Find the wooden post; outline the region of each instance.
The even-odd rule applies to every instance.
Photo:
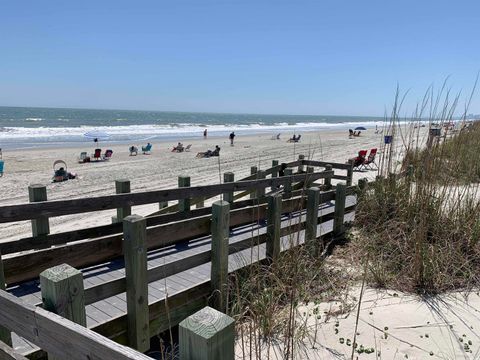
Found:
[[[235,356],[234,351],[235,328],[234,319],[210,307],[206,307],[182,321],[179,325],[179,358],[183,360],[233,360]]]
[[[346,192],[346,185],[343,183],[339,183],[336,188],[335,201],[334,217],[333,230],[333,235],[335,238],[338,237],[343,236],[344,232],[344,216],[345,212]]]
[[[55,313],[74,322],[86,327],[86,319],[85,302],[83,276],[81,272],[67,264],[62,264],[43,271],[40,275],[40,283],[43,307],[44,309]],[[49,360],[61,358],[49,355]]]
[[[159,210],[163,210],[161,209],[168,207],[168,201],[161,201],[163,202],[159,202]]]
[[[279,165],[279,161],[277,160],[272,160],[272,168],[277,167]],[[278,170],[272,170],[272,178],[274,177],[278,177]]]
[[[284,196],[282,196],[286,199],[291,198],[292,194],[292,185],[291,181],[288,181],[284,186]],[[292,176],[293,172],[294,171],[290,168],[286,168],[284,171],[284,173],[285,177],[289,177]]]
[[[32,231],[33,237],[49,234],[50,230],[49,229],[49,222],[48,217],[43,216],[38,218],[31,220],[32,226]],[[45,186],[40,184],[33,184],[28,187],[29,195],[29,202],[36,202],[47,201],[47,192]]]
[[[212,221],[211,225],[212,243],[211,277],[212,289],[214,293],[214,307],[220,311],[226,311],[228,264],[229,229],[230,217],[230,204],[226,201],[215,201],[212,206]]]
[[[83,273],[67,264],[62,264],[43,271],[40,275],[40,283],[43,305],[44,309],[55,313],[85,327],[86,323],[85,300],[84,292]]]
[[[268,196],[267,221],[267,234],[266,253],[266,257],[272,261],[276,259],[280,253],[281,249],[280,240],[281,216],[282,208],[282,199],[281,195],[277,194],[278,195]]]
[[[182,212],[189,212],[190,210],[190,199],[182,199],[178,201],[179,207],[179,211]],[[190,187],[190,177],[188,176],[179,176],[178,179],[178,187]]]
[[[148,294],[147,269],[146,225],[146,219],[138,215],[132,215],[127,217],[123,221],[124,245],[125,274],[126,278],[127,316],[127,332],[130,346],[142,352],[148,350],[150,346],[149,321]]]
[[[331,181],[332,179],[331,177],[327,177],[324,179],[324,183],[326,190],[330,190],[332,187]],[[327,164],[325,167],[325,171],[332,171],[333,167],[331,164]]]
[[[353,175],[353,169],[354,161],[353,159],[349,159],[348,161],[349,167],[347,170],[347,177],[346,184],[347,186],[351,186],[352,185]]]
[[[125,179],[121,179],[115,181],[116,194],[130,193],[131,189],[130,188],[130,181]],[[124,206],[126,207],[118,208],[117,211],[116,222],[120,222],[127,216],[131,215],[131,206]]]
[[[317,247],[317,233],[318,217],[319,207],[320,189],[316,187],[312,187],[307,190],[307,209],[306,218],[305,241],[307,248],[316,252]]]
[[[299,173],[304,172],[304,168],[303,164],[302,164],[298,166],[298,171]],[[305,155],[301,154],[298,156],[298,160],[301,161],[303,161],[305,159]]]
[[[228,192],[223,194],[223,200],[229,202],[229,203],[233,203],[234,201],[234,195],[233,190],[232,192]],[[234,173],[232,172],[228,172],[224,173],[224,183],[234,182]]]
[[[262,188],[256,190],[256,196],[259,200],[260,199],[264,197],[265,197],[265,187]],[[266,178],[266,174],[264,170],[259,170],[257,174],[257,179],[259,180],[264,179]]]
[[[10,331],[6,328],[0,326],[0,341],[1,341],[9,346],[12,346],[11,335]],[[0,290],[5,290],[6,288],[4,273],[4,271],[1,253],[0,251]]]
[[[310,188],[313,184],[313,180],[311,180],[311,173],[312,175],[314,172],[314,167],[310,166],[307,166],[306,170],[307,174],[307,178],[305,183],[307,188]],[[308,175],[309,173],[310,175]]]
[[[251,169],[251,175],[253,175],[257,174],[258,170],[259,169],[255,166],[252,166]],[[250,199],[252,199],[256,198],[257,194],[256,191],[252,191],[250,194]]]

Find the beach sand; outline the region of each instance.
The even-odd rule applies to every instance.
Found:
[[[192,186],[219,183],[220,179],[219,173],[230,171],[235,173],[235,178],[239,179],[249,175],[251,166],[256,166],[260,169],[270,168],[273,158],[283,162],[295,161],[300,153],[311,159],[344,163],[361,149],[380,148],[381,136],[371,131],[362,132],[360,137],[349,139],[347,131],[327,131],[302,133],[302,141],[298,143],[287,143],[288,137],[284,135],[281,140],[271,140],[272,134],[260,134],[253,136],[236,136],[234,147],[230,146],[228,138],[212,138],[183,141],[184,145],[192,144],[190,152],[174,153],[170,151],[175,143],[169,142],[153,142],[152,155],[129,156],[128,144],[119,144],[99,143],[104,152],[107,148],[113,150],[113,156],[110,161],[79,164],[77,158],[82,150],[92,154],[95,147],[93,142],[78,147],[4,151],[5,171],[4,175],[0,180],[0,206],[28,202],[28,184],[43,184],[47,186],[47,195],[49,200],[81,198],[115,194],[114,180],[128,178],[131,182],[131,192],[137,192],[164,189],[177,187],[177,177],[181,175],[190,175]],[[50,219],[51,233],[55,233],[110,223],[115,210],[101,212],[70,215]],[[20,223],[0,224],[1,235],[0,242],[32,235],[30,221]],[[52,183],[53,162],[59,159],[66,161],[69,171],[77,173],[79,178],[60,183]],[[199,152],[214,148],[216,144],[221,147],[221,156],[202,159],[194,157]],[[132,212],[144,216],[159,210],[157,204],[133,207]],[[355,172],[354,178],[365,177],[375,178],[376,170],[366,172]],[[142,144],[136,144],[140,149]]]
[[[479,336],[477,330],[480,326],[480,295],[474,291],[468,294],[453,292],[436,297],[424,298],[391,290],[366,288],[363,295],[357,325],[357,310],[361,287],[357,286],[350,291],[348,303],[352,305],[352,309],[345,311],[344,301],[334,301],[297,306],[296,319],[299,328],[306,332],[306,337],[295,342],[294,359],[350,359],[354,342],[358,343],[352,359],[478,359],[480,355]],[[281,359],[285,351],[282,339],[278,342],[273,341],[270,345],[263,343],[260,349],[252,347],[253,359]],[[236,359],[250,358],[250,338],[246,334],[243,341],[236,341]],[[261,352],[261,356],[254,355]]]

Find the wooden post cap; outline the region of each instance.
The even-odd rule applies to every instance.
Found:
[[[234,319],[227,315],[213,308],[207,306],[185,319],[180,323],[180,327],[187,328],[192,331],[206,339],[211,338],[219,332],[231,325],[234,324]]]
[[[81,274],[82,273],[78,270],[67,264],[62,264],[47,269],[40,273],[40,276],[43,277],[48,278],[50,281],[55,282],[61,281],[71,277],[73,275]]]
[[[234,344],[235,342],[234,319],[210,307],[206,307],[190,316],[184,320],[179,324],[179,347],[180,359],[215,360],[234,360]]]

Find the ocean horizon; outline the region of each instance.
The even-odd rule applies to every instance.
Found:
[[[91,141],[83,135],[90,131],[100,131],[109,134],[108,142],[117,143],[127,143],[131,141],[179,140],[203,136],[203,130],[207,128],[209,136],[224,136],[233,130],[238,135],[251,135],[259,133],[275,133],[279,132],[287,134],[334,129],[346,129],[357,126],[373,127],[382,124],[385,119],[381,117],[325,115],[285,115],[184,112],[133,110],[118,110],[18,107],[0,106],[0,148],[26,148],[52,146],[62,146]]]

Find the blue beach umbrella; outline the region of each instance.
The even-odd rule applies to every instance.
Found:
[[[367,130],[365,127],[361,126],[355,128],[356,132],[358,130],[364,131]]]
[[[86,138],[93,139],[95,143],[98,143],[99,140],[107,140],[110,136],[109,134],[103,131],[97,130],[93,130],[85,133],[84,135]]]

